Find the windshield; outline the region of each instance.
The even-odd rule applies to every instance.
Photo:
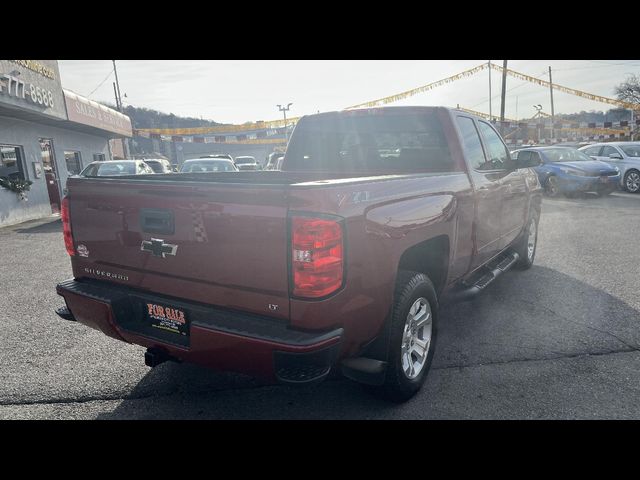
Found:
[[[581,151],[575,149],[569,148],[558,148],[556,149],[549,149],[543,150],[543,154],[552,162],[565,162],[586,161],[590,161],[594,160]]]
[[[246,164],[255,163],[255,159],[252,157],[236,157],[235,162],[237,164]]]
[[[188,161],[183,164],[180,171],[181,173],[204,172],[225,172],[238,171],[231,161],[202,160],[204,161]]]
[[[631,157],[640,157],[640,144],[634,144],[630,145],[626,145],[619,147],[622,149],[626,156]]]

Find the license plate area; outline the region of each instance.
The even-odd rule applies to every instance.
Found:
[[[147,321],[151,327],[155,328],[178,335],[185,336],[189,336],[189,320],[186,311],[175,306],[165,303],[159,303],[149,302],[145,304],[146,309],[144,313],[146,323]]]
[[[128,307],[117,316],[118,324],[123,328],[133,333],[156,339],[161,341],[186,347],[190,346],[190,332],[192,313],[185,304],[168,299],[163,299],[148,297],[144,295],[129,295]]]
[[[609,181],[609,177],[605,176],[601,176],[600,178],[600,182],[603,183],[608,183]]]

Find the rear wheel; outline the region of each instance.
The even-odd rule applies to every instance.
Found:
[[[421,273],[401,270],[398,274],[391,319],[391,331],[385,382],[382,386],[373,388],[374,392],[392,401],[401,402],[408,400],[419,391],[425,380],[434,355],[436,336],[436,319],[437,301],[434,286],[427,276]]]
[[[624,177],[623,186],[626,191],[630,193],[638,193],[640,190],[640,172],[636,170],[630,170],[626,172]]]
[[[522,237],[515,248],[516,253],[518,253],[519,257],[515,267],[524,270],[530,268],[533,264],[537,247],[538,224],[539,222],[537,213],[531,216],[531,217],[524,232]]]

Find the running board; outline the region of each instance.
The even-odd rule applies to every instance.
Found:
[[[498,257],[485,266],[474,276],[468,281],[464,281],[462,285],[447,295],[446,298],[447,303],[452,302],[467,301],[473,299],[479,294],[497,278],[514,266],[519,259],[519,255],[515,252],[509,252]]]

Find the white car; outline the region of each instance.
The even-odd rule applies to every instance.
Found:
[[[606,143],[597,143],[579,148],[580,151],[595,159],[604,161],[619,168],[621,175],[621,185],[624,190],[631,193],[636,193],[640,192],[640,142],[610,142]]]
[[[261,170],[262,168],[253,156],[237,156],[234,160],[235,165],[237,166],[240,171]]]

